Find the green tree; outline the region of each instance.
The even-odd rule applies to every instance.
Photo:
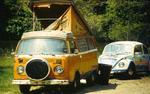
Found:
[[[75,0],[78,7],[78,8],[87,21],[92,30],[93,33],[97,38],[98,39],[102,41],[108,41],[113,40],[111,41],[124,40],[134,40],[143,42],[147,44],[150,42],[150,29],[148,28],[150,25],[150,3],[146,0],[92,0]]]
[[[7,7],[9,8],[10,14],[9,19],[7,23],[6,31],[12,33],[14,33],[20,36],[23,32],[31,31],[32,27],[32,14],[28,6],[29,1],[27,0],[5,0],[4,2]]]
[[[148,25],[150,24],[144,21],[146,20],[144,20],[147,15],[147,9],[145,9],[145,2],[142,0],[130,0],[126,1],[122,0],[108,0],[107,3],[108,4],[107,9],[106,17],[110,19],[113,23],[110,27],[109,30],[109,37],[114,40],[133,40],[142,41],[140,35],[144,32],[144,28]]]
[[[83,17],[84,15],[84,17],[88,24],[91,29],[92,34],[95,35],[96,38],[100,41],[107,41],[109,40],[108,35],[107,28],[108,30],[109,23],[107,23],[107,18],[106,20],[104,15],[105,11],[105,6],[106,6],[104,2],[105,1],[107,0],[74,0],[76,5],[80,12]]]

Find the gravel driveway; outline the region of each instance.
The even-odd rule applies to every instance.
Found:
[[[139,76],[138,78],[131,80],[125,80],[113,79],[115,78],[111,79],[110,78],[109,85],[103,86],[99,85],[89,86],[91,87],[86,87],[81,90],[80,91],[75,93],[76,94],[150,94],[150,76]]]
[[[104,85],[104,86],[97,84],[90,86],[85,85],[87,84],[83,84],[80,89],[76,92],[74,92],[70,90],[67,88],[62,92],[53,91],[53,89],[57,89],[59,88],[47,89],[37,89],[32,91],[31,94],[150,94],[150,74],[149,76],[141,75],[142,76],[138,76],[136,79],[128,80],[122,80],[115,78],[111,78],[109,82],[109,85]]]

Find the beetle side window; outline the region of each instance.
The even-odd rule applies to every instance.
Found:
[[[142,55],[142,49],[141,45],[137,45],[136,47],[135,45],[134,53],[141,53]]]

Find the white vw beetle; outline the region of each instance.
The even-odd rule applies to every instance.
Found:
[[[136,72],[139,72],[148,71],[149,58],[148,51],[146,47],[146,46],[139,42],[131,41],[120,41],[116,42],[113,42],[105,46],[104,50],[103,51],[102,55],[99,56],[98,63],[101,64],[113,65],[112,66],[111,74],[118,73],[124,73],[128,76],[127,77],[131,78],[135,76]]]

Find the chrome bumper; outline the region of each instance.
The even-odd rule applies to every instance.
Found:
[[[124,73],[128,70],[113,70],[112,69],[111,74],[115,74]]]
[[[41,81],[29,80],[14,80],[13,79],[12,84],[23,85],[68,85],[69,83],[69,81],[67,80],[45,80]]]

